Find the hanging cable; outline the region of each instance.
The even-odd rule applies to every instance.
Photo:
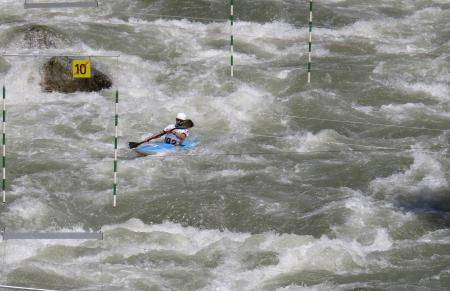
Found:
[[[349,70],[335,69],[323,69],[317,68],[313,70],[315,71],[328,72],[338,72],[357,73],[373,73],[373,71],[369,70],[357,70],[353,69]],[[292,71],[304,71],[308,72],[308,68],[296,67],[284,67],[282,66],[277,68],[284,69],[286,68]],[[254,67],[259,67],[258,64],[242,64],[242,62],[234,67],[242,67],[244,68],[249,67],[251,68]],[[268,67],[264,68],[267,69],[267,68]]]
[[[318,154],[323,153],[337,153],[360,152],[376,152],[395,151],[399,150],[394,148],[390,149],[386,148],[384,149],[363,149],[341,150],[315,150],[302,152],[296,151],[290,151],[268,152],[251,152],[229,153],[206,153],[192,154],[158,155],[148,155],[147,158],[159,158],[182,157],[208,157],[233,156],[252,156],[257,155],[266,156],[289,155],[287,154],[298,155]],[[448,157],[448,154],[444,154],[437,152],[427,151],[423,151],[412,149],[410,149],[417,153],[438,154],[442,156]],[[399,154],[407,154],[405,152]]]
[[[190,157],[233,156],[264,155],[273,156],[290,154],[303,155],[322,153],[340,153],[365,152],[398,152],[401,154],[408,154],[412,152],[432,154],[439,154],[442,156],[450,156],[440,151],[434,151],[438,148],[445,149],[448,147],[443,146],[419,148],[414,148],[388,147],[367,145],[335,142],[325,142],[322,144],[362,147],[367,149],[357,149],[353,148],[349,149],[323,150],[291,151],[265,152],[248,152],[226,153],[227,152],[219,153],[220,152],[212,153],[202,153],[170,154],[167,155],[162,152],[158,152],[153,155],[148,155],[147,157],[163,158],[176,157]],[[68,158],[59,157],[55,158],[54,156],[50,157],[46,156],[40,157],[30,156],[23,159],[28,160],[32,158],[39,163],[39,160],[50,162],[63,161],[73,161],[75,160],[86,165],[90,165],[92,161],[108,162],[115,159],[107,156],[103,157],[72,157]],[[134,157],[118,157],[118,161],[122,161],[134,159]],[[74,171],[71,169],[67,169],[67,171]],[[129,149],[123,148],[124,151]]]
[[[123,13],[129,16],[139,15],[142,16],[147,16],[156,17],[163,18],[161,17],[177,19],[183,20],[181,19],[198,20],[208,21],[217,22],[226,22],[229,20],[227,19],[214,18],[196,17],[189,16],[173,15],[162,14],[148,13],[141,13],[137,12],[139,13]]]
[[[323,118],[315,117],[302,116],[290,115],[285,115],[275,114],[263,113],[263,115],[280,117],[297,119],[310,120],[322,121],[331,122],[341,123],[356,124],[370,126],[390,127],[394,128],[405,129],[419,130],[434,131],[445,132],[449,130],[450,130],[450,129],[439,129],[423,127],[405,126],[389,124],[377,123],[371,123],[355,121],[345,120],[340,120]]]
[[[266,35],[248,33],[244,32],[239,32],[239,27],[241,23],[238,20],[240,19],[233,19],[237,22],[234,23],[236,30],[234,33],[236,37],[241,37],[251,38],[255,37],[264,39],[265,41],[269,40],[296,41],[296,39],[306,39],[293,32],[292,36],[284,38],[278,37],[270,37]],[[195,34],[203,34],[227,36],[229,37],[229,33],[225,32],[209,31],[198,31],[197,29],[191,28],[182,27],[171,25],[167,25],[152,23],[141,24],[146,27],[156,27],[168,29],[174,29],[179,30],[188,31]],[[91,21],[78,21],[77,24],[81,23],[86,24],[103,24],[98,19],[94,19]],[[139,25],[139,23],[123,23],[115,25],[131,25],[129,26]],[[293,27],[296,29],[308,29],[308,26],[302,26],[300,27]],[[319,40],[315,43],[319,44],[328,43]],[[314,27],[323,28],[328,28],[332,29],[332,27],[323,27],[314,25]],[[182,19],[184,16],[173,16],[173,18],[178,18]],[[223,21],[219,21],[217,22],[212,22],[211,24],[217,23],[218,24],[225,22]],[[104,24],[113,25],[115,23],[108,23],[110,22]],[[67,25],[67,21],[63,23]],[[208,20],[206,17],[204,20]],[[216,20],[222,20],[221,18]],[[54,24],[54,22],[48,24]]]
[[[395,150],[416,150],[414,149],[423,150],[431,150],[436,149],[436,147],[440,148],[444,148],[445,147],[443,146],[438,146],[427,148],[422,148],[402,147],[404,148],[396,147],[377,146],[371,145],[355,144],[351,143],[337,142],[323,142],[327,144],[346,145],[351,146],[368,147],[376,149]],[[267,137],[274,138],[287,139],[291,136],[280,136],[272,135],[256,134],[252,134],[251,137]],[[448,147],[446,146],[445,146],[446,149]]]

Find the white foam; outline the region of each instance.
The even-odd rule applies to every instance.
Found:
[[[324,236],[318,239],[316,239],[311,236],[302,236],[287,234],[280,235],[272,233],[266,233],[262,235],[253,236],[247,233],[234,233],[229,231],[207,230],[201,230],[191,227],[182,227],[181,225],[169,222],[165,222],[157,225],[147,225],[137,219],[132,219],[122,224],[103,226],[106,238],[111,231],[124,228],[130,231],[141,233],[147,233],[160,232],[183,237],[187,243],[186,245],[177,245],[179,251],[186,252],[192,254],[208,247],[221,240],[226,239],[232,242],[250,246],[249,243],[255,247],[251,242],[259,237],[264,240],[256,240],[259,249],[269,251],[276,251],[284,254],[280,258],[280,263],[277,267],[284,267],[289,268],[293,265],[302,266],[308,269],[316,269],[303,260],[306,251],[317,249],[321,249],[330,247],[334,249],[331,245],[340,244],[336,249],[344,248],[352,252],[361,248],[366,252],[385,250],[389,249],[392,244],[383,240],[388,238],[386,231],[380,231],[378,236],[374,243],[365,247],[361,245],[354,244],[346,245],[345,240],[337,239],[331,239]],[[329,267],[333,269],[337,267],[333,262]],[[173,245],[164,245],[172,250]],[[316,260],[312,256],[306,260]],[[367,213],[365,216],[367,218],[371,215]],[[352,251],[351,247],[358,248]],[[328,265],[328,261],[323,264]]]
[[[158,250],[165,250],[195,257],[201,253],[205,256],[213,258],[216,254],[220,254],[221,259],[217,262],[217,267],[209,270],[213,276],[204,290],[236,290],[245,286],[250,290],[256,290],[283,274],[294,272],[311,271],[326,271],[336,273],[350,273],[359,272],[378,262],[369,260],[367,255],[375,251],[386,250],[391,247],[391,239],[386,231],[379,230],[371,244],[363,244],[345,237],[331,238],[324,236],[317,238],[307,235],[265,233],[252,235],[248,233],[236,233],[228,231],[210,230],[203,230],[192,227],[182,227],[181,225],[169,222],[149,226],[138,219],[131,219],[123,223],[104,226],[105,240],[102,253],[97,255],[86,254],[77,258],[80,263],[93,262],[102,258],[114,255],[119,258],[121,255],[125,258],[146,252]],[[116,264],[103,266],[103,272],[117,274],[114,278],[109,277],[104,284],[109,285],[108,281],[121,281],[121,285],[135,278],[141,278],[143,271],[147,272],[140,266]],[[247,254],[257,252],[273,252],[277,258],[275,263],[247,270],[242,268],[242,258]],[[44,246],[40,243],[21,244],[26,252],[8,260],[17,262],[33,255]],[[165,270],[168,266],[159,265],[151,268],[156,272]],[[81,270],[80,276],[90,277],[90,275]],[[78,245],[71,242],[57,242],[62,244]],[[353,202],[349,201],[349,207],[356,209]],[[117,268],[129,270],[125,272],[117,272]],[[124,229],[135,234],[122,233]],[[359,197],[363,205],[363,198]],[[364,213],[368,217],[371,213]],[[134,238],[129,240],[128,235]],[[362,215],[360,210],[357,215]],[[185,267],[190,269],[190,264]]]
[[[285,140],[287,143],[291,145],[291,150],[294,150],[298,152],[305,152],[303,153],[322,151],[342,149],[344,150],[350,148],[339,141],[343,138],[335,131],[330,129],[326,129],[318,132],[319,133],[306,132],[299,134],[293,134],[286,137]]]
[[[2,216],[4,216],[6,220],[8,220],[15,224],[23,220],[31,222],[31,225],[38,226],[45,220],[45,216],[42,216],[43,213],[48,213],[48,206],[40,199],[35,197],[31,197],[23,197],[16,200],[8,206],[8,211],[3,213]]]
[[[428,26],[423,24],[429,24],[429,18],[445,17],[441,8],[426,8],[402,19],[396,18],[380,17],[375,19],[367,20],[360,20],[346,26],[335,29],[317,27],[312,31],[316,39],[323,40],[341,41],[343,38],[348,39],[360,39],[369,40],[375,44],[375,48],[381,53],[400,54],[398,53],[411,54],[424,53],[429,52],[433,46],[429,44],[433,37],[433,31],[429,31]],[[419,34],[409,33],[405,34],[404,31],[409,29],[412,25],[424,33]]]
[[[417,92],[424,92],[439,100],[446,101],[450,100],[449,97],[449,93],[450,93],[448,85],[444,83],[440,82],[432,82],[428,83],[422,82],[409,82],[405,80],[398,80],[393,79],[389,83],[395,88],[406,91]],[[442,80],[445,82],[448,80]]]
[[[209,245],[226,238],[232,241],[242,242],[251,235],[247,234],[240,234],[227,231],[211,230],[204,230],[200,231],[193,227],[182,227],[181,225],[169,222],[165,222],[161,224],[147,225],[138,219],[132,219],[120,224],[103,226],[102,230],[107,235],[109,231],[120,228],[124,228],[134,232],[145,233],[160,232],[173,235],[179,238],[179,240],[175,241],[173,245],[166,245],[161,247],[179,251],[190,254],[193,254],[200,250],[205,248]]]
[[[371,106],[367,106],[359,105],[355,103],[352,103],[352,109],[353,109],[357,111],[361,112],[368,115],[374,112],[375,110],[375,108]]]
[[[412,193],[421,193],[422,190],[428,190],[424,193],[431,192],[432,193],[436,191],[448,190],[449,185],[446,170],[438,156],[418,151],[413,153],[414,162],[403,172],[393,174],[387,177],[381,178],[377,178],[370,183],[369,187],[374,194],[381,193],[385,193],[389,195],[395,195],[395,193],[402,193],[406,189],[411,195],[415,195]]]
[[[238,132],[244,135],[250,130],[250,121],[254,119],[258,114],[272,110],[274,96],[260,88],[258,88],[245,84],[241,84],[237,90],[226,97],[226,101],[222,98],[215,98],[209,102],[210,108],[217,118],[228,121],[226,123],[233,129],[238,130]]]
[[[410,121],[414,121],[423,117],[421,116],[429,116],[445,118],[450,118],[450,113],[443,111],[439,108],[434,108],[426,105],[422,103],[407,103],[403,104],[394,104],[382,105],[379,111],[385,115],[388,119],[399,122]]]
[[[243,21],[238,21],[235,25],[235,31],[236,36],[242,35],[244,39],[246,38],[251,39],[260,38],[265,39],[270,38],[292,40],[290,41],[304,39],[306,40],[308,36],[308,29],[304,27],[300,29],[288,23],[280,21],[276,21],[264,23],[259,23]]]
[[[396,208],[386,202],[373,200],[369,197],[363,196],[361,192],[345,188],[341,189],[352,195],[349,199],[345,201],[344,207],[351,211],[351,213],[344,224],[334,227],[333,231],[338,238],[349,241],[359,241],[364,252],[383,251],[390,249],[393,245],[393,240],[389,233],[397,229],[406,223],[414,219],[414,215],[410,213],[404,213],[398,212]]]
[[[280,71],[277,75],[277,77],[281,79],[285,79],[289,76],[290,70],[284,70]]]
[[[450,230],[448,229],[439,229],[425,234],[417,240],[418,243],[435,244],[441,244],[446,245],[450,244]]]

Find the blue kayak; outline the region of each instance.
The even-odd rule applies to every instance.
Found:
[[[198,146],[199,142],[194,140],[185,140],[182,145],[174,145],[162,142],[155,142],[142,144],[135,148],[134,150],[139,153],[145,155],[150,155],[158,153],[158,152],[170,150],[178,148],[189,149],[194,148],[197,144]]]

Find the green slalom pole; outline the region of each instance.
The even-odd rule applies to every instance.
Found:
[[[233,33],[234,15],[234,9],[233,0],[230,0],[230,55],[231,53],[230,62],[230,74],[232,78],[234,75],[234,63],[233,58],[234,50]]]
[[[117,91],[116,89],[115,102],[115,129],[114,150],[114,175],[113,196],[113,207],[116,207],[117,203],[116,199],[117,189],[117,160],[118,136],[118,117],[119,119],[118,113],[119,93],[118,89]]]
[[[6,93],[5,84],[3,87],[3,111],[2,132],[2,182],[2,193],[3,191],[2,198],[2,202],[6,204],[6,101]]]
[[[312,41],[312,10],[313,4],[312,0],[310,0],[309,19],[309,44],[308,63],[308,83],[310,83],[311,77],[311,59]]]

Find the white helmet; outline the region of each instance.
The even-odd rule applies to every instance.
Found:
[[[186,114],[184,113],[178,113],[176,117],[176,119],[182,120],[186,120],[187,118]]]

